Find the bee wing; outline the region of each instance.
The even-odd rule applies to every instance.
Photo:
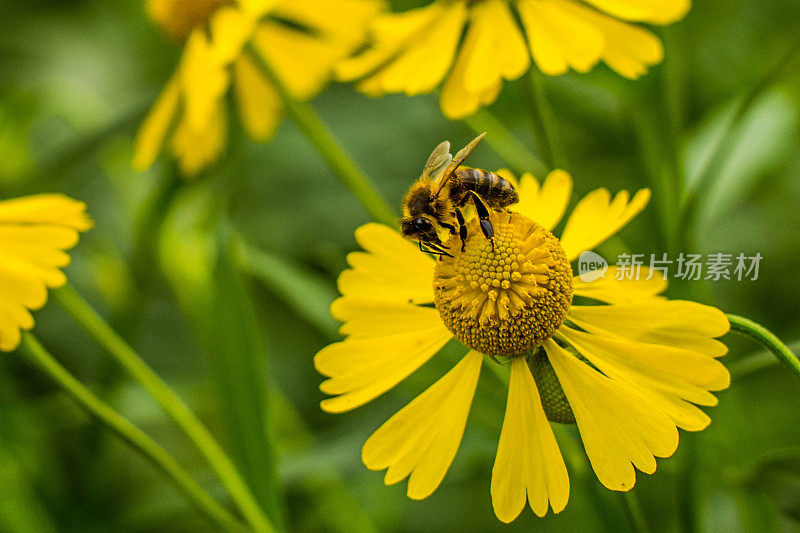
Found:
[[[448,141],[444,141],[436,147],[429,157],[425,165],[422,175],[423,178],[427,178],[436,179],[440,175],[442,170],[452,161],[452,156],[450,153],[450,144]]]
[[[466,159],[485,136],[487,132],[484,132],[477,137],[455,155],[447,167],[441,174],[439,180],[439,186],[434,196],[438,196],[441,191],[444,187],[452,178],[457,169]]]

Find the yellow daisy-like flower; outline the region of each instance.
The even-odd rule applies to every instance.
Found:
[[[92,222],[86,213],[86,207],[83,203],[58,194],[44,194],[22,198],[0,201],[0,351],[12,351],[18,346],[21,338],[19,330],[29,330],[35,325],[30,311],[43,307],[47,299],[47,289],[61,286],[66,283],[66,278],[60,269],[68,265],[71,257],[64,251],[73,247],[78,241],[79,233],[92,228]]]
[[[373,96],[391,93],[404,93],[410,96],[431,92],[445,79],[441,89],[441,109],[448,118],[455,119],[471,115],[482,105],[488,105],[495,101],[504,80],[516,80],[529,69],[531,55],[541,72],[552,76],[564,74],[570,69],[586,73],[601,60],[626,78],[637,78],[663,59],[663,48],[659,38],[636,23],[664,25],[680,20],[690,9],[690,0],[437,0],[430,5],[401,13],[390,13],[377,16],[371,26],[372,46],[337,66],[337,78],[343,81],[361,80],[356,87],[364,93]],[[522,28],[518,26],[512,9],[516,9]]]
[[[322,401],[322,409],[335,414],[358,407],[386,392],[430,360],[453,336],[468,348],[462,359],[443,377],[388,420],[366,442],[361,456],[368,469],[386,469],[385,483],[392,484],[408,478],[408,497],[425,498],[439,486],[459,447],[485,355],[505,360],[510,368],[508,400],[491,481],[492,503],[499,519],[508,523],[517,517],[527,502],[538,516],[564,509],[570,492],[567,471],[549,422],[576,423],[596,477],[611,490],[627,491],[635,485],[635,469],[653,474],[657,457],[670,457],[678,445],[678,429],[702,431],[711,420],[698,406],[716,405],[712,392],[729,386],[729,372],[716,358],[726,353],[726,346],[715,339],[729,331],[727,316],[713,307],[661,297],[667,281],[644,267],[638,279],[617,279],[615,267],[592,283],[572,276],[570,262],[616,233],[646,206],[651,192],[642,189],[631,198],[625,190],[613,197],[603,188],[590,193],[577,204],[558,239],[551,231],[565,214],[573,183],[566,171],[552,171],[543,184],[527,173],[517,184],[520,200],[509,212],[491,213],[495,242],[485,239],[475,219],[468,221],[468,237],[463,250],[456,235],[444,244],[452,255],[433,260],[393,229],[372,222],[357,229],[356,238],[364,251],[351,253],[338,283],[342,296],[332,304],[332,314],[344,323],[340,331],[347,339],[325,347],[314,357],[317,370],[328,378],[319,388],[334,397]]]
[[[251,138],[261,141],[271,138],[282,118],[283,106],[279,93],[258,66],[258,62],[246,45],[252,43],[252,48],[270,67],[293,97],[306,101],[317,94],[331,77],[333,64],[349,54],[364,41],[367,22],[384,7],[382,0],[243,0],[233,1],[211,0],[148,0],[147,11],[172,39],[185,40],[181,62],[141,126],[136,139],[134,168],[146,169],[154,162],[168,137],[172,153],[179,160],[182,173],[191,177],[215,161],[224,149],[227,132],[225,95],[232,86],[239,119]]]

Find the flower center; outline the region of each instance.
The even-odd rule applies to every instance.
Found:
[[[558,240],[552,233],[523,215],[503,212],[490,214],[495,234],[492,242],[481,233],[476,218],[467,223],[468,238],[462,252],[459,237],[453,236],[445,243],[454,257],[442,256],[437,262],[434,282],[435,304],[445,325],[464,344],[485,354],[497,356],[518,356],[530,351],[552,336],[565,319],[573,297],[571,267]]]
[[[186,40],[194,28],[200,26],[205,27],[215,11],[229,0],[147,0],[147,11],[151,19],[155,21],[168,36],[177,41],[182,42]]]

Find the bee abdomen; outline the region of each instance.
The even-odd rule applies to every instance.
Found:
[[[504,178],[496,174],[481,169],[469,168],[460,168],[455,172],[458,180],[464,189],[473,191],[479,195],[490,207],[497,209],[511,205],[519,201],[518,193],[510,182]]]

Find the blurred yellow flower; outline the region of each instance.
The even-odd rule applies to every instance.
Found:
[[[45,304],[47,299],[47,289],[61,286],[66,283],[66,278],[60,269],[68,265],[71,257],[64,251],[71,248],[78,242],[79,233],[92,228],[92,222],[85,211],[85,204],[58,194],[44,194],[22,198],[0,201],[0,351],[13,351],[20,342],[20,330],[30,330],[35,323],[29,310],[37,310]]]
[[[351,253],[338,282],[342,296],[332,304],[332,314],[344,323],[340,331],[347,338],[324,348],[314,357],[317,370],[327,377],[320,390],[334,396],[321,402],[324,411],[336,413],[354,409],[385,393],[427,362],[454,337],[470,349],[449,372],[392,417],[367,440],[361,454],[368,469],[386,469],[385,483],[392,484],[408,478],[408,497],[419,500],[428,496],[440,485],[460,445],[485,355],[505,358],[511,368],[507,404],[491,481],[491,497],[497,517],[506,523],[515,520],[527,502],[537,515],[562,511],[568,500],[570,479],[549,422],[576,423],[592,466],[600,482],[611,490],[628,491],[635,485],[635,469],[653,474],[657,457],[672,456],[678,444],[678,428],[699,432],[711,422],[699,407],[717,404],[711,392],[727,388],[731,376],[716,358],[726,353],[726,346],[715,339],[730,330],[726,315],[711,306],[660,297],[667,281],[643,267],[639,278],[627,279],[612,266],[602,278],[589,282],[572,276],[570,262],[616,233],[644,208],[650,197],[648,189],[631,196],[624,190],[613,198],[605,188],[590,193],[577,204],[558,239],[550,231],[564,216],[573,188],[570,175],[556,169],[542,185],[528,173],[517,184],[520,200],[512,212],[491,213],[495,244],[483,237],[476,219],[468,221],[468,238],[463,252],[456,235],[444,244],[454,257],[429,258],[392,228],[372,223],[358,228],[356,238],[364,251]],[[584,300],[574,305],[573,294]]]
[[[601,60],[626,78],[637,78],[663,59],[662,43],[651,32],[634,23],[669,24],[682,18],[690,9],[690,0],[485,0],[437,0],[427,6],[400,13],[380,14],[371,24],[371,46],[357,55],[339,63],[336,68],[337,78],[342,81],[361,80],[356,87],[366,94],[375,96],[391,93],[404,93],[410,96],[433,91],[444,78],[440,100],[442,112],[450,119],[462,118],[495,101],[505,80],[517,79],[529,69],[531,55],[541,71],[552,76],[565,74],[570,68],[585,73]],[[512,3],[523,25],[520,29],[512,11]]]
[[[154,162],[168,137],[172,153],[179,161],[182,173],[190,177],[217,160],[224,148],[228,124],[225,97],[232,85],[239,120],[250,137],[265,142],[273,135],[282,118],[283,106],[279,93],[261,70],[246,45],[251,42],[254,49],[271,68],[293,97],[306,101],[317,94],[331,77],[333,64],[354,51],[364,40],[367,22],[384,8],[383,0],[242,0],[225,2],[218,0],[148,0],[147,11],[169,36],[185,41],[181,62],[141,126],[136,139],[134,168],[146,169]]]

